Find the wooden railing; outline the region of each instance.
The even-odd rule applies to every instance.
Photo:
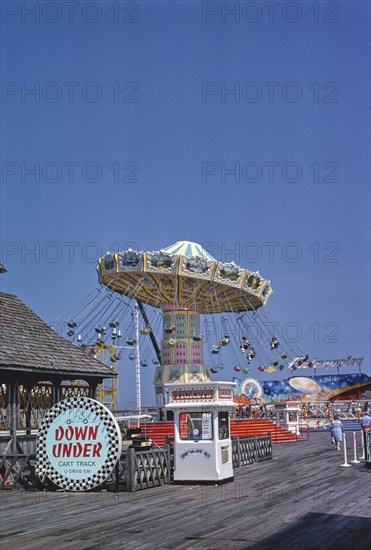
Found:
[[[167,447],[144,451],[135,452],[134,448],[129,448],[122,456],[111,476],[101,487],[117,491],[134,491],[170,483],[172,478],[172,471],[171,448]],[[14,489],[18,486],[27,489],[44,488],[53,489],[47,480],[40,480],[35,472],[36,455],[32,454],[24,454],[20,452],[13,454],[7,452],[0,454],[0,489]]]
[[[166,447],[148,451],[143,451],[135,452],[133,448],[127,449],[126,454],[125,483],[126,487],[126,491],[133,492],[137,490],[171,483],[171,465],[170,448]]]
[[[38,482],[35,472],[35,455],[16,453],[18,454],[4,454],[0,456],[0,489],[14,489],[18,485],[26,489],[36,489]]]
[[[273,459],[272,458],[272,435],[271,434],[264,436],[255,436],[243,438],[232,438],[232,451],[233,467],[238,467],[254,463]]]
[[[122,456],[110,478],[103,486],[117,491],[122,490],[131,492],[170,483],[172,479],[172,464],[171,447],[168,445],[162,448],[136,452],[134,448],[129,448]],[[0,489],[13,488],[18,484],[26,488],[47,487],[35,476],[35,455],[18,453],[0,455]],[[272,459],[272,434],[264,436],[256,436],[232,439],[232,458],[234,467],[238,467]]]

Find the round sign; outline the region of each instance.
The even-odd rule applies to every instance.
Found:
[[[84,491],[95,488],[104,482],[112,472],[121,455],[121,433],[116,420],[110,410],[100,403],[92,399],[84,397],[76,397],[61,401],[48,410],[38,431],[37,450],[37,471],[40,476],[46,476],[59,487],[71,491]]]

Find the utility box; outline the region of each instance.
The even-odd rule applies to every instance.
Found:
[[[174,482],[196,482],[213,483],[232,481],[233,477],[232,442],[230,436],[230,414],[234,411],[233,392],[235,383],[225,382],[205,382],[190,384],[165,384],[166,408],[174,413]]]

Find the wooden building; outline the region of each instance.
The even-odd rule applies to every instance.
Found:
[[[58,334],[33,311],[15,295],[0,293],[0,432],[7,440],[7,449],[14,453],[22,450],[21,442],[22,436],[30,437],[33,429],[38,427],[46,411],[57,402],[68,397],[79,395],[95,398],[98,385],[106,378],[113,378],[118,375],[108,366],[103,364],[86,351],[74,345]]]

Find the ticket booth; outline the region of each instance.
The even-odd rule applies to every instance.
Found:
[[[165,408],[174,412],[174,482],[224,482],[233,480],[232,445],[230,435],[230,415],[234,409],[233,390],[235,383],[225,382],[207,382],[191,384],[165,384],[166,403]]]
[[[285,402],[281,403],[276,403],[275,405],[276,423],[280,425],[286,429],[298,435],[300,434],[300,430],[299,426],[301,406],[299,402]]]

